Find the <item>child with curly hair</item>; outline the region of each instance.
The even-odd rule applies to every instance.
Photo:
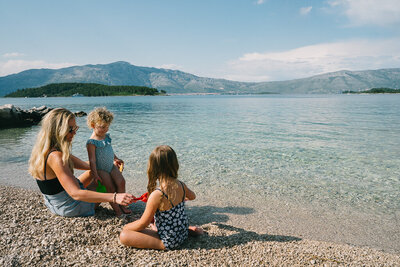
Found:
[[[121,172],[123,167],[124,162],[116,156],[111,145],[111,138],[109,132],[108,134],[109,127],[114,117],[112,113],[104,107],[95,108],[95,109],[89,113],[87,120],[87,124],[93,131],[91,136],[86,145],[88,153],[91,172],[97,182],[99,181],[103,183],[109,193],[114,192],[121,193],[125,193],[125,180]],[[124,213],[127,214],[131,213],[130,208],[109,202],[118,217]]]

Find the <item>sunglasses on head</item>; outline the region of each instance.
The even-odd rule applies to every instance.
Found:
[[[76,126],[74,127],[70,127],[69,132],[70,133],[74,133],[72,132],[76,133],[78,131],[79,127],[80,126]]]

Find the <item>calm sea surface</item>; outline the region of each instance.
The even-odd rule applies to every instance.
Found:
[[[344,207],[376,215],[392,214],[400,211],[400,95],[344,95],[294,96],[271,95],[267,96],[179,96],[157,97],[95,97],[18,99],[0,98],[0,105],[11,103],[24,109],[36,106],[64,107],[74,111],[90,112],[94,107],[105,106],[116,115],[110,129],[115,153],[126,162],[125,177],[135,188],[134,193],[138,194],[144,192],[146,184],[146,166],[148,157],[155,146],[165,144],[172,146],[177,153],[180,164],[180,177],[197,191],[217,195],[225,191],[224,200],[228,203],[251,194],[255,207],[271,197],[295,203],[317,205],[328,209]],[[38,130],[38,126],[27,128],[0,130],[0,168],[10,170],[13,176],[1,174],[1,182],[11,184],[24,184],[20,177],[27,180],[27,161]],[[74,155],[87,159],[85,144],[91,132],[86,125],[86,117],[76,119],[80,127],[73,144]]]

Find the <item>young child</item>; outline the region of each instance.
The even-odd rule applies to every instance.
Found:
[[[113,119],[113,114],[104,107],[100,108],[97,108],[90,112],[87,119],[87,123],[89,128],[93,129],[92,135],[86,144],[89,158],[90,167],[92,174],[95,178],[96,182],[99,181],[103,183],[109,193],[115,192],[120,193],[125,193],[125,180],[121,173],[123,166],[123,161],[114,154],[109,133],[107,133],[110,125]],[[118,205],[118,204],[109,202],[118,217],[123,213],[128,214],[132,212],[127,207]],[[120,167],[121,171],[116,167],[116,166]]]
[[[194,234],[198,235],[203,233],[202,228],[191,226],[189,228],[188,218],[185,212],[185,200],[194,200],[196,196],[185,184],[177,179],[179,166],[176,154],[171,147],[165,145],[156,147],[149,157],[147,173],[148,175],[148,190],[149,196],[144,213],[139,220],[133,222],[125,225],[120,235],[120,240],[123,245],[139,248],[148,248],[164,250],[174,249],[183,243],[187,238],[190,230]],[[154,218],[156,226],[152,225],[152,229],[146,229]],[[159,187],[156,189],[158,181]]]

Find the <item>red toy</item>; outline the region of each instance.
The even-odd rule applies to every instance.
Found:
[[[137,198],[134,198],[133,202],[136,203],[138,201],[147,202],[148,198],[148,192],[145,193],[141,196]]]

